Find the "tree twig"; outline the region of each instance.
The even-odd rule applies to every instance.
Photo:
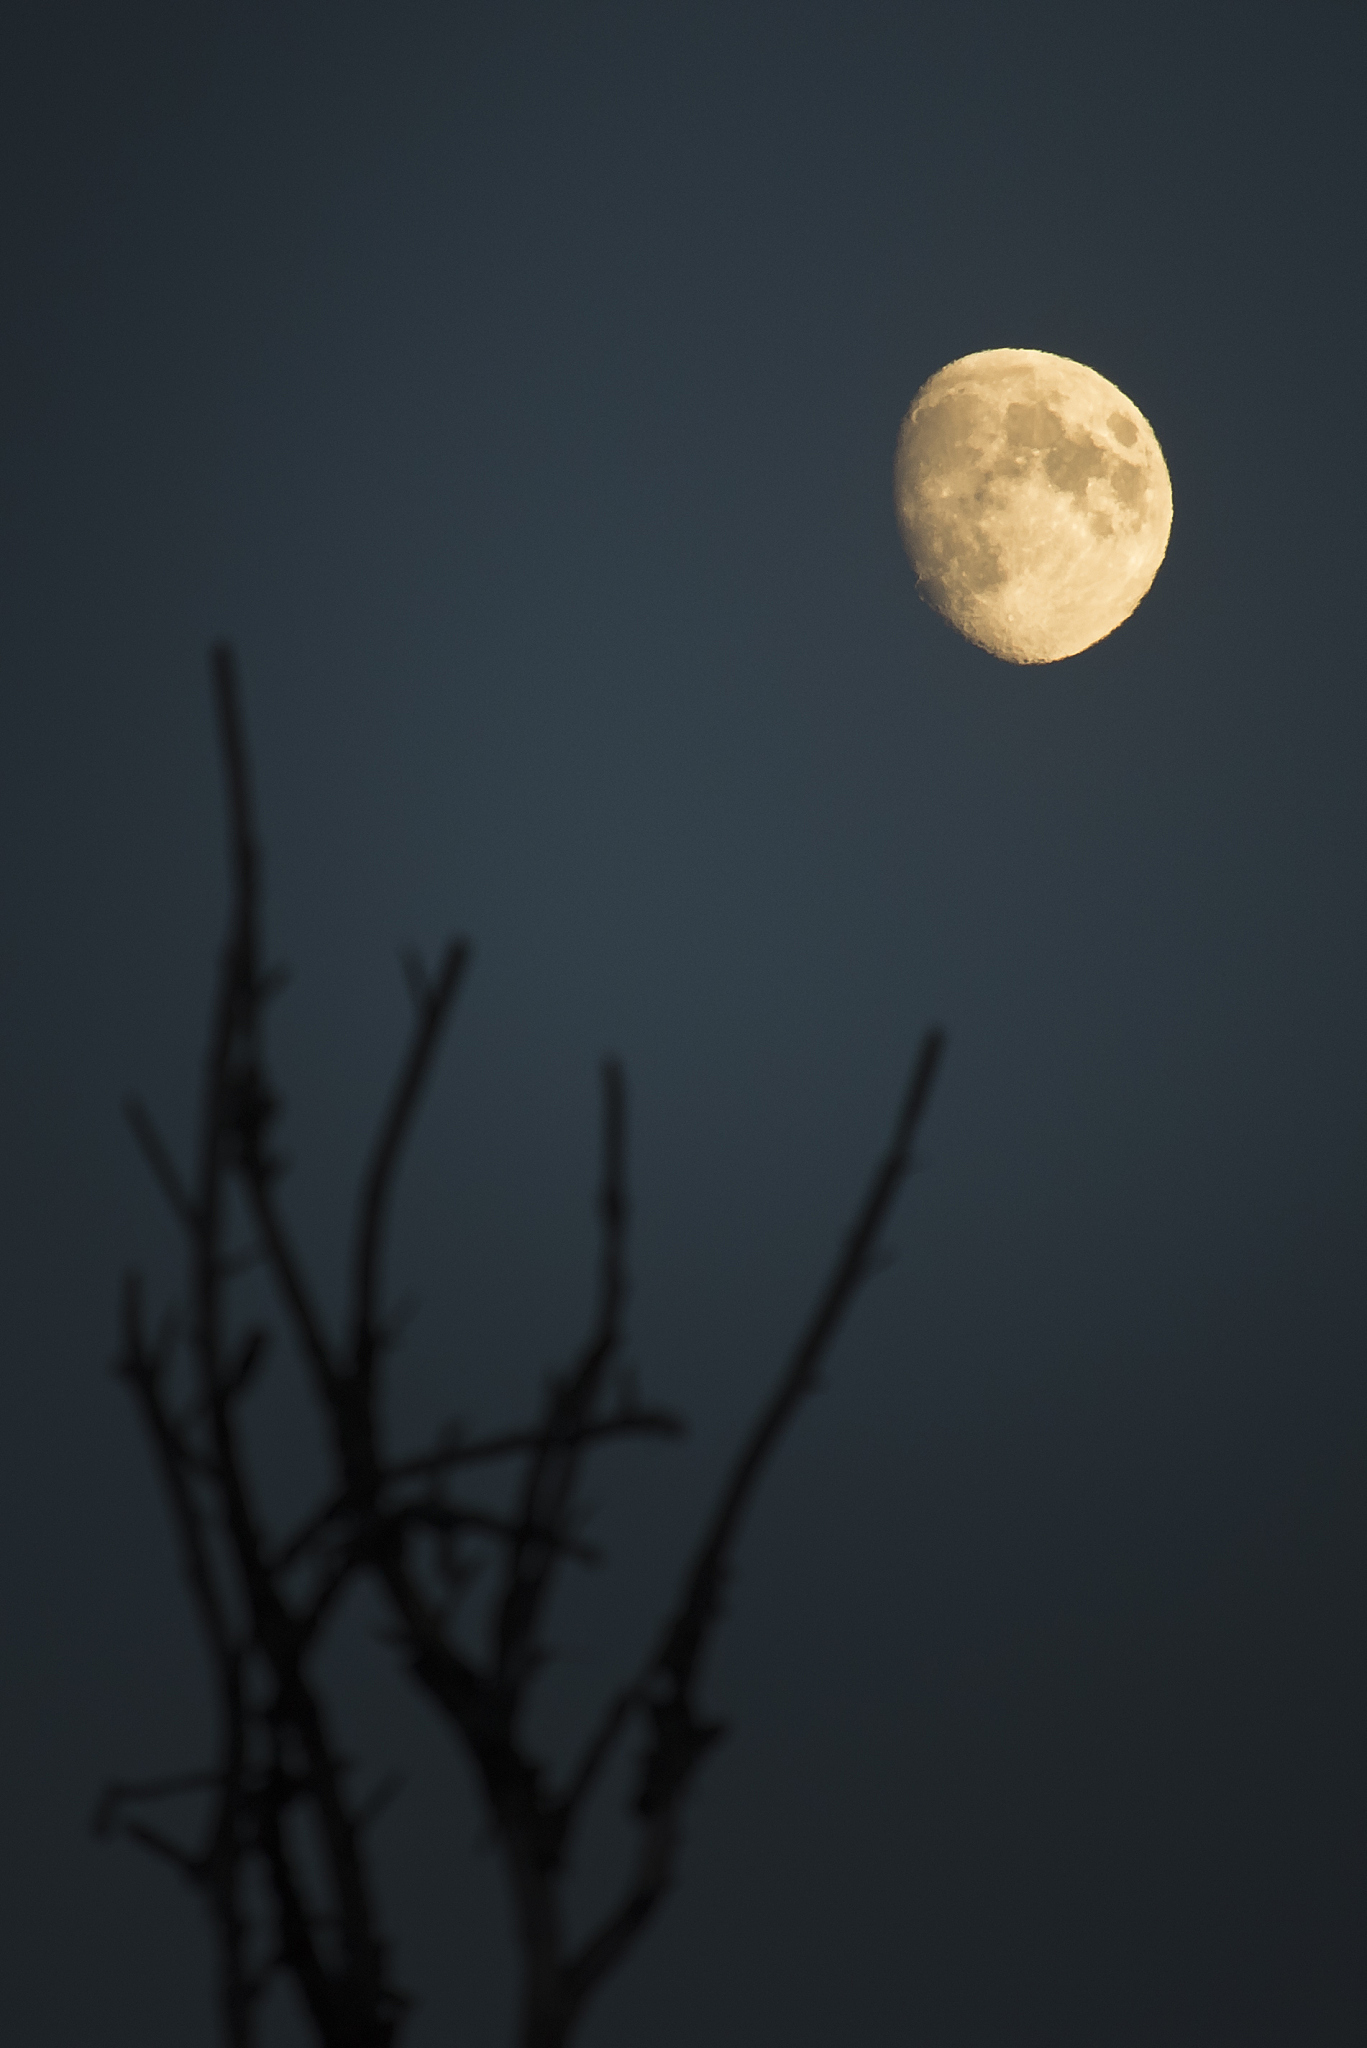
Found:
[[[627,1954],[676,1878],[684,1800],[699,1762],[723,1731],[701,1713],[696,1692],[741,1528],[767,1466],[865,1281],[883,1260],[880,1238],[906,1173],[945,1045],[939,1030],[925,1036],[888,1144],[795,1348],[744,1437],[645,1663],[613,1696],[559,1792],[528,1745],[525,1709],[547,1656],[544,1617],[561,1565],[598,1559],[577,1528],[577,1487],[587,1453],[619,1438],[681,1434],[680,1416],[640,1402],[629,1374],[613,1397],[610,1375],[623,1347],[628,1284],[627,1097],[620,1062],[602,1066],[597,1298],[587,1339],[530,1424],[391,1457],[381,1440],[381,1366],[392,1338],[381,1300],[385,1244],[400,1164],[468,964],[469,946],[452,940],[433,974],[404,957],[414,1021],[359,1181],[342,1342],[334,1343],[284,1215],[274,1134],[281,1108],[266,1054],[264,1011],[281,978],[262,967],[260,853],[234,658],[223,644],[211,656],[228,825],[229,906],[204,1061],[195,1175],[189,1187],[140,1101],[127,1107],[134,1135],[186,1237],[191,1313],[185,1337],[198,1397],[185,1403],[171,1391],[175,1329],[148,1337],[137,1278],[125,1282],[121,1365],[152,1447],[219,1693],[218,1755],[213,1768],[107,1787],[93,1821],[99,1833],[125,1833],[174,1866],[203,1896],[217,1934],[225,2048],[253,2048],[258,2004],[276,1976],[293,1980],[321,2048],[396,2048],[407,2006],[390,1973],[364,1840],[390,1788],[354,1800],[315,1662],[328,1625],[350,1588],[370,1576],[389,1608],[389,1640],[477,1769],[511,1889],[522,1954],[521,2048],[565,2048],[593,1991]],[[329,1460],[322,1497],[275,1537],[260,1510],[243,1418],[268,1351],[266,1326],[233,1317],[233,1288],[254,1258],[263,1268],[317,1404]],[[617,1898],[576,1947],[568,1941],[563,1900],[572,1841],[618,1742],[638,1723],[645,1737],[628,1810],[636,1851]],[[482,1657],[464,1649],[453,1627],[462,1588],[490,1547],[502,1559]],[[508,1512],[451,1497],[457,1472],[511,1462],[522,1467]],[[139,1805],[196,1794],[210,1806],[197,1846],[186,1846],[140,1816]],[[245,1212],[252,1234],[244,1253],[229,1246]]]

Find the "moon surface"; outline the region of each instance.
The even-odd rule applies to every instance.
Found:
[[[1159,444],[1147,420],[1117,387],[1082,363],[1033,349],[993,349],[965,356],[937,372],[918,392],[900,429],[895,462],[895,500],[899,527],[923,597],[970,641],[1008,662],[1035,664],[1066,659],[1107,636],[1131,614],[1149,589],[1166,552],[1172,517],[1171,483]]]

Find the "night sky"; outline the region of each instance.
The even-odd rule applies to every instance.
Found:
[[[558,1609],[544,1726],[552,1752],[643,1648],[725,1458],[795,1335],[887,1131],[920,1032],[942,1022],[950,1048],[892,1245],[758,1502],[707,1693],[734,1728],[692,1801],[681,1888],[586,2024],[583,2048],[1353,2048],[1367,2037],[1366,718],[1363,653],[1365,12],[1330,0],[1294,8],[681,4],[12,4],[0,34],[0,1203],[4,2029],[16,2048],[182,2048],[212,2039],[208,1947],[195,1902],[163,1867],[87,1832],[103,1780],[192,1766],[209,1754],[212,1700],[147,1452],[112,1362],[119,1273],[135,1260],[163,1301],[179,1281],[175,1235],[120,1116],[131,1087],[187,1147],[226,875],[205,650],[222,633],[238,645],[267,849],[271,945],[294,975],[276,1022],[296,1225],[335,1301],[351,1185],[404,1036],[399,949],[469,932],[476,960],[402,1186],[392,1283],[419,1305],[395,1369],[395,1427],[415,1443],[445,1414],[511,1423],[578,1342],[592,1305],[598,1060],[619,1053],[630,1073],[635,1220],[630,1348],[646,1394],[691,1414],[687,1441],[606,1453],[590,1488],[610,1562]],[[914,391],[950,359],[992,346],[1039,347],[1095,366],[1154,424],[1174,484],[1173,538],[1150,595],[1112,638],[1055,667],[1012,668],[960,640],[918,598],[892,516],[892,447]],[[425,1999],[409,2048],[505,2043],[514,1977],[500,1879],[463,1766],[355,1618],[334,1671],[367,1763],[409,1773],[378,1838],[400,1975]],[[305,1410],[280,1390],[262,1408],[280,1498],[310,1473]],[[282,2006],[271,2048],[306,2038]]]

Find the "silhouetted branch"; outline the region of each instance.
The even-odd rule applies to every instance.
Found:
[[[177,1168],[149,1113],[137,1097],[129,1097],[124,1104],[125,1115],[139,1146],[172,1210],[191,1233],[198,1227],[198,1219],[192,1202],[180,1178]]]
[[[555,1539],[569,1513],[575,1478],[585,1442],[584,1433],[608,1363],[619,1344],[626,1291],[625,1237],[627,1224],[625,1079],[619,1063],[608,1060],[602,1068],[602,1178],[599,1199],[601,1249],[598,1307],[593,1332],[575,1367],[565,1379],[551,1384],[541,1435],[530,1454],[519,1528],[510,1550],[505,1586],[497,1621],[495,1656],[500,1685],[517,1687],[523,1674],[554,1560]]]
[[[560,1791],[527,1745],[527,1704],[547,1657],[544,1615],[561,1565],[598,1561],[577,1526],[579,1477],[588,1452],[619,1439],[681,1434],[681,1417],[642,1402],[620,1367],[628,1292],[627,1099],[620,1063],[602,1066],[598,1281],[590,1333],[568,1369],[550,1380],[536,1422],[488,1434],[444,1433],[430,1447],[391,1457],[380,1437],[381,1368],[393,1334],[381,1301],[383,1256],[400,1163],[469,961],[468,945],[450,941],[431,975],[414,954],[403,957],[414,1020],[357,1189],[344,1335],[333,1341],[284,1214],[275,1134],[282,1109],[265,1048],[265,1010],[282,979],[262,966],[260,853],[233,655],[221,645],[211,655],[228,820],[229,906],[206,1045],[193,1182],[187,1185],[142,1103],[127,1108],[135,1138],[186,1239],[190,1312],[183,1339],[170,1322],[149,1339],[136,1277],[125,1282],[121,1364],[152,1446],[217,1685],[220,1732],[214,1768],[107,1787],[93,1821],[100,1834],[125,1833],[175,1868],[203,1897],[218,1938],[221,2017],[226,2048],[252,2048],[260,1999],[279,1977],[293,1983],[320,2048],[396,2048],[407,2004],[390,1979],[365,1842],[394,1782],[356,1800],[315,1667],[327,1628],[352,1588],[369,1579],[387,1604],[387,1639],[475,1767],[509,1882],[523,1965],[520,2048],[565,2048],[592,1992],[632,1947],[676,1878],[683,1804],[696,1767],[722,1730],[698,1708],[697,1687],[743,1520],[771,1458],[863,1284],[880,1261],[879,1239],[908,1168],[945,1041],[927,1033],[891,1137],[805,1330],[738,1450],[660,1634],[637,1677],[616,1691]],[[259,1264],[298,1353],[322,1423],[327,1470],[321,1499],[301,1504],[285,1535],[273,1533],[257,1502],[245,1422],[270,1337],[259,1319],[237,1328],[232,1289],[251,1264]],[[618,1898],[577,1948],[568,1943],[563,1902],[572,1842],[617,1743],[639,1721],[645,1739],[627,1815],[635,1846]],[[455,1634],[460,1594],[490,1553],[501,1562],[481,1657]],[[197,1844],[188,1846],[141,1816],[144,1804],[197,1796],[208,1805]],[[507,1512],[452,1493],[466,1467],[518,1466]],[[177,1349],[189,1352],[193,1399],[170,1392]],[[230,1226],[246,1216],[251,1242],[232,1248]]]
[[[228,1602],[215,1570],[208,1532],[193,1489],[192,1474],[196,1464],[195,1455],[173,1423],[160,1386],[166,1361],[147,1351],[142,1324],[141,1286],[136,1274],[125,1277],[123,1302],[124,1348],[117,1370],[133,1389],[151,1440],[181,1548],[183,1565],[222,1685],[233,1656],[233,1633],[228,1616]]]
[[[348,2048],[391,2048],[403,2003],[390,1984],[361,1844],[374,1813],[354,1807],[307,1662],[331,1602],[296,1605],[287,1594],[251,1486],[239,1408],[266,1355],[266,1332],[258,1327],[230,1334],[227,1295],[244,1262],[224,1247],[234,1187],[255,1213],[258,1243],[324,1398],[334,1379],[322,1327],[270,1191],[276,1173],[267,1138],[277,1105],[266,1076],[261,1039],[263,1007],[278,984],[259,964],[259,857],[231,653],[214,649],[213,671],[228,800],[231,900],[204,1065],[194,1195],[189,1195],[151,1118],[139,1103],[129,1108],[135,1136],[187,1238],[193,1311],[187,1339],[199,1396],[188,1419],[176,1419],[166,1390],[173,1346],[148,1343],[137,1279],[125,1282],[121,1372],[135,1394],[167,1494],[189,1586],[218,1674],[220,1764],[217,1770],[109,1789],[95,1818],[103,1830],[123,1832],[177,1868],[205,1899],[219,1942],[222,2023],[228,2048],[251,2048],[259,1999],[276,1974],[290,1974],[325,2042]],[[127,1809],[192,1790],[212,1795],[201,1844],[189,1849]],[[319,1839],[330,1906],[308,1906],[289,1847],[285,1813],[306,1811]],[[276,1925],[268,1931],[250,1901],[263,1880]],[[341,1931],[327,1955],[315,1932],[327,1921]],[[292,1748],[303,1770],[283,1771],[280,1758]]]
[[[739,1526],[765,1465],[800,1402],[815,1387],[817,1371],[865,1278],[869,1277],[879,1236],[911,1163],[912,1148],[944,1049],[944,1033],[934,1029],[924,1036],[886,1154],[875,1172],[840,1255],[785,1372],[751,1430],[724,1487],[687,1579],[685,1592],[653,1661],[651,1675],[666,1673],[679,1696],[687,1692],[708,1630],[717,1618],[719,1600]],[[658,1796],[643,1789],[642,1799]]]
[[[410,985],[415,993],[416,1016],[413,1037],[403,1063],[363,1181],[352,1264],[354,1283],[350,1366],[357,1379],[368,1388],[376,1365],[376,1299],[383,1231],[399,1156],[469,959],[469,946],[462,941],[449,943],[434,979],[429,982],[419,968],[410,967]]]
[[[679,1808],[694,1770],[723,1732],[722,1725],[699,1716],[693,1694],[703,1647],[720,1617],[720,1601],[741,1520],[781,1436],[808,1391],[862,1282],[871,1272],[878,1238],[911,1162],[913,1144],[943,1051],[943,1034],[932,1030],[923,1041],[887,1150],[871,1181],[835,1267],[788,1365],[742,1446],[685,1579],[680,1601],[640,1679],[615,1697],[587,1747],[565,1797],[571,1813],[580,1805],[633,1711],[645,1711],[651,1726],[634,1802],[639,1832],[637,1860],[618,1901],[566,1966],[576,2004],[613,1968],[644,1927],[672,1884],[679,1842]]]
[[[182,1797],[188,1793],[221,1788],[220,1773],[208,1771],[194,1771],[137,1781],[113,1781],[104,1788],[91,1823],[92,1833],[103,1838],[117,1831],[122,1821],[123,1809],[129,1805]]]
[[[241,1132],[243,1157],[242,1174],[245,1189],[260,1235],[264,1258],[274,1278],[291,1321],[299,1347],[310,1368],[318,1392],[332,1413],[332,1384],[338,1373],[321,1315],[313,1301],[304,1270],[274,1199],[273,1184],[276,1177],[272,1160],[262,1149],[260,1121],[255,1111]]]
[[[388,1482],[476,1464],[500,1461],[538,1450],[543,1441],[543,1431],[517,1430],[494,1437],[458,1443],[437,1451],[391,1462],[384,1470]],[[629,1436],[680,1436],[687,1432],[686,1420],[671,1410],[640,1407],[624,1409],[609,1417],[580,1424],[561,1439],[566,1445],[583,1446]]]

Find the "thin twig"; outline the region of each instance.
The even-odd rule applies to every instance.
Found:
[[[499,1436],[453,1444],[442,1450],[387,1463],[383,1476],[386,1483],[479,1463],[499,1461],[539,1450],[544,1444],[544,1430],[515,1430]],[[681,1436],[687,1432],[687,1420],[673,1410],[634,1408],[600,1420],[582,1423],[559,1439],[564,1446],[579,1446],[635,1435]]]
[[[619,1061],[608,1060],[602,1066],[602,1175],[599,1194],[600,1248],[599,1298],[593,1333],[569,1376],[550,1390],[543,1427],[531,1457],[523,1491],[519,1535],[511,1549],[496,1623],[495,1654],[501,1683],[516,1683],[527,1668],[529,1643],[549,1585],[556,1549],[549,1536],[564,1527],[584,1446],[583,1434],[608,1364],[620,1344],[627,1285],[625,1245],[627,1226],[625,1077]]]
[[[723,1731],[698,1713],[694,1693],[743,1520],[771,1458],[865,1281],[885,1262],[879,1240],[906,1171],[945,1043],[938,1030],[925,1037],[890,1139],[804,1331],[730,1467],[666,1620],[638,1677],[613,1696],[559,1796],[523,1739],[530,1686],[547,1658],[542,1616],[561,1563],[598,1558],[579,1535],[575,1491],[588,1450],[618,1438],[681,1433],[681,1417],[640,1403],[629,1374],[612,1394],[628,1299],[625,1079],[616,1060],[603,1064],[598,1283],[590,1333],[569,1369],[548,1385],[539,1424],[478,1438],[454,1437],[419,1455],[386,1460],[380,1442],[379,1371],[394,1334],[381,1318],[384,1248],[400,1162],[469,960],[468,946],[451,942],[431,977],[414,955],[403,958],[414,1021],[359,1184],[343,1342],[333,1343],[277,1196],[282,1163],[273,1138],[281,1107],[266,1055],[264,1012],[280,980],[262,966],[260,852],[234,658],[225,644],[211,655],[229,833],[229,908],[204,1063],[195,1176],[188,1188],[146,1109],[129,1104],[132,1131],[188,1241],[192,1314],[183,1340],[171,1327],[149,1340],[136,1279],[125,1283],[122,1368],[147,1428],[219,1685],[218,1767],[106,1788],[93,1825],[133,1836],[198,1887],[216,1926],[225,2048],[252,2048],[257,2002],[277,1973],[293,1978],[324,2048],[393,2048],[406,2004],[389,1980],[364,1841],[392,1785],[354,1801],[312,1662],[327,1621],[363,1572],[379,1581],[407,1666],[476,1761],[512,1885],[522,1945],[526,2048],[564,2048],[588,1995],[630,1948],[675,1880],[684,1796],[699,1761]],[[229,1243],[241,1202],[253,1227],[253,1244],[307,1369],[333,1453],[322,1502],[273,1545],[258,1510],[240,1397],[265,1355],[265,1329],[234,1330],[234,1286],[247,1264]],[[570,1947],[561,1901],[573,1833],[617,1743],[639,1715],[648,1731],[631,1807],[637,1855],[618,1896],[577,1947]],[[453,1627],[460,1592],[491,1544],[504,1557],[484,1662],[464,1654]],[[451,1499],[446,1484],[461,1468],[524,1460],[511,1513]],[[201,1847],[184,1847],[129,1808],[194,1793],[212,1795]],[[197,1401],[172,1397],[171,1367],[182,1346],[197,1373]]]
[[[470,949],[464,941],[450,941],[434,978],[424,982],[419,996],[414,1033],[379,1130],[363,1183],[353,1256],[354,1291],[351,1332],[352,1369],[358,1380],[368,1384],[373,1376],[377,1354],[376,1307],[383,1234],[400,1153],[468,962]],[[410,987],[417,987],[410,971]]]
[[[684,1595],[651,1663],[656,1671],[669,1673],[681,1690],[689,1684],[709,1622],[715,1617],[720,1588],[739,1526],[767,1460],[801,1400],[813,1389],[819,1366],[869,1270],[880,1234],[911,1161],[913,1144],[944,1051],[945,1035],[936,1028],[925,1034],[886,1153],[876,1169],[843,1248],[783,1376],[753,1426],[727,1480],[686,1579]]]
[[[171,1155],[150,1114],[138,1097],[128,1097],[124,1104],[124,1113],[139,1146],[171,1209],[188,1231],[195,1232],[199,1220],[192,1201]]]

